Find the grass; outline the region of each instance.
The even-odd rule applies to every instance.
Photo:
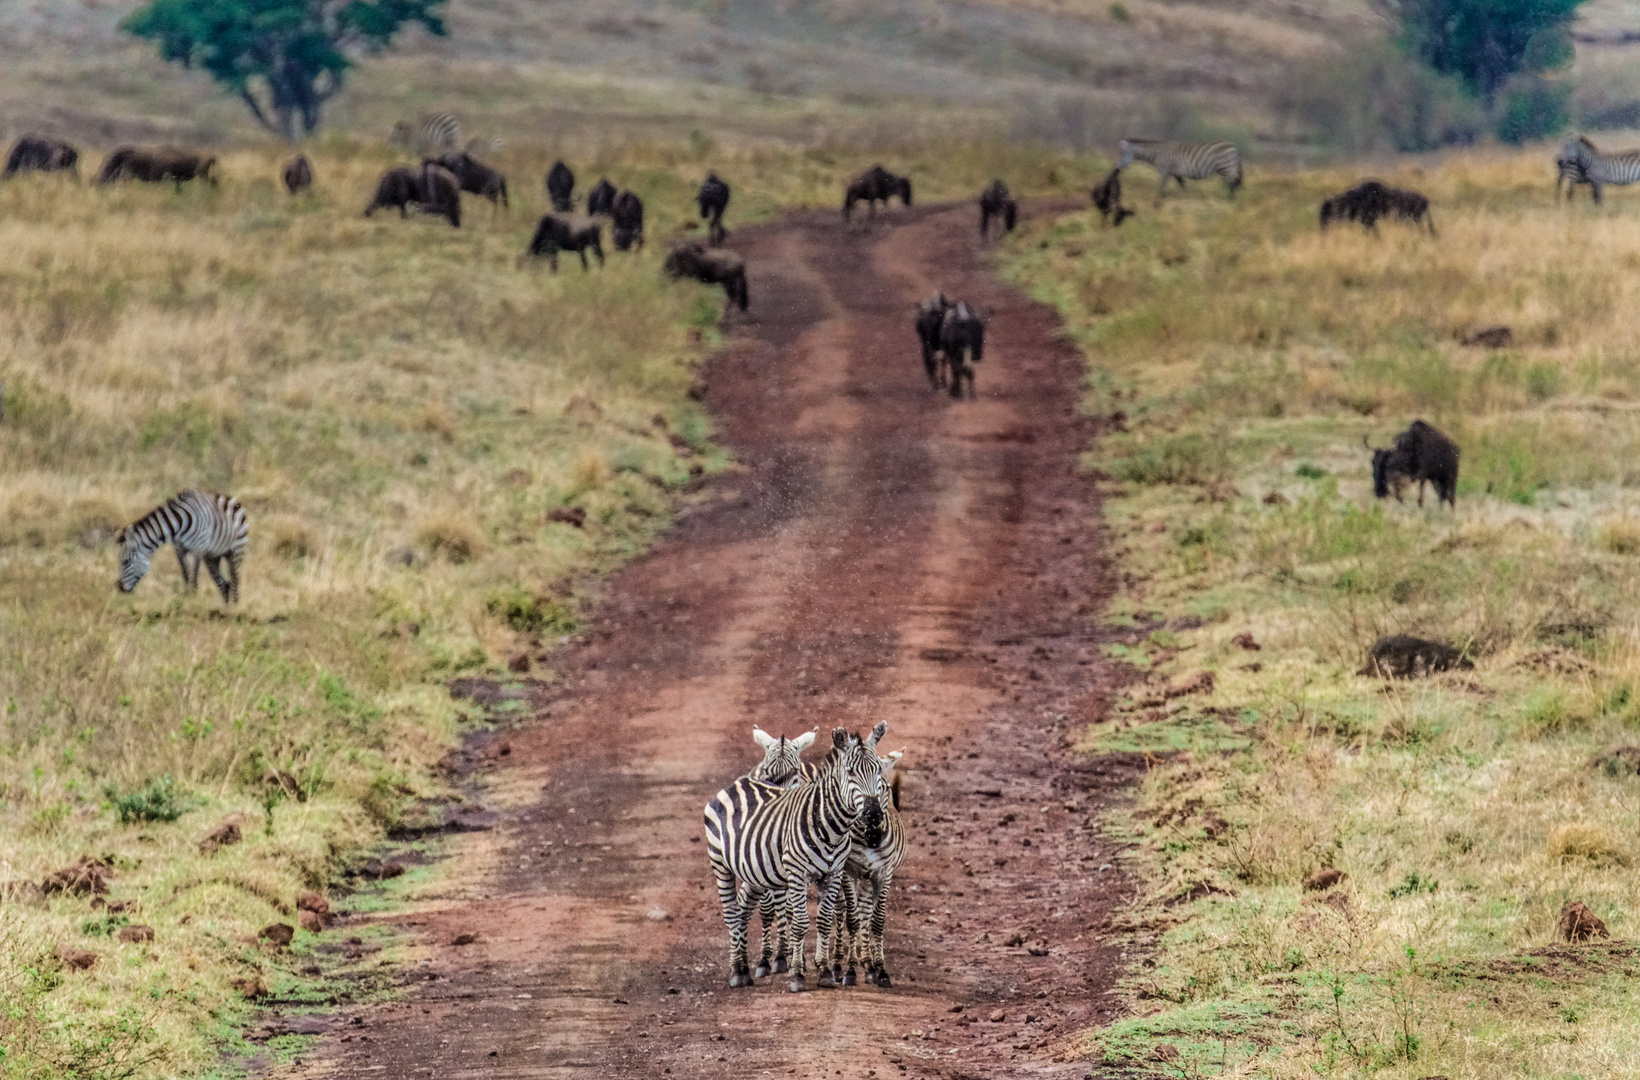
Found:
[[[1109,611],[1113,654],[1138,666],[1142,679],[1084,745],[1158,754],[1126,827],[1140,843],[1147,890],[1121,924],[1151,956],[1128,980],[1134,1016],[1087,1038],[1094,1060],[1170,1076],[1573,1076],[1608,1071],[1640,1055],[1631,938],[1640,919],[1631,878],[1640,808],[1624,747],[1640,741],[1640,582],[1635,409],[1640,393],[1629,317],[1640,258],[1640,203],[1554,205],[1544,150],[1514,155],[1467,153],[1385,175],[1432,197],[1440,239],[1395,226],[1318,232],[1314,208],[1358,173],[1253,173],[1235,204],[1205,183],[1154,208],[1148,174],[1129,179],[1141,215],[1116,232],[1087,212],[1036,227],[1009,242],[1005,272],[1059,309],[1089,358],[1088,411],[1125,417],[1086,464],[1108,476],[1106,509],[1126,584]],[[1463,451],[1457,511],[1373,500],[1365,436],[1377,446],[1418,416],[1453,434]],[[1463,647],[1475,669],[1392,685],[1359,675],[1369,644],[1385,633],[1413,633]],[[1556,944],[1559,909],[1577,899],[1607,923],[1615,943]],[[1157,702],[1154,690],[1205,668],[1216,675],[1213,691]],[[1497,323],[1513,328],[1513,347],[1463,348],[1456,335]],[[1325,868],[1345,873],[1341,886],[1312,892],[1305,881]]]

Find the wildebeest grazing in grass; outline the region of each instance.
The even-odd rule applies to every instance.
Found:
[[[1460,450],[1456,443],[1443,433],[1420,419],[1394,437],[1389,448],[1373,448],[1363,436],[1363,441],[1373,453],[1372,466],[1375,497],[1383,498],[1393,493],[1399,502],[1407,485],[1415,480],[1419,487],[1418,506],[1424,505],[1424,486],[1427,481],[1434,486],[1439,502],[1445,502],[1455,510],[1455,491],[1459,468]]]
[[[379,179],[373,199],[363,213],[368,218],[378,209],[396,207],[404,218],[408,205],[415,204],[419,209],[445,217],[453,227],[460,227],[460,185],[454,174],[429,160],[419,169],[403,166],[390,169]]]
[[[568,213],[554,212],[541,217],[526,253],[529,257],[547,257],[554,272],[558,269],[558,252],[571,250],[580,256],[584,271],[590,268],[586,253],[589,248],[596,256],[600,265],[604,265],[605,259],[601,242],[602,224],[589,217]]]
[[[613,201],[611,208],[612,222],[612,238],[615,249],[623,252],[631,250],[634,244],[641,250],[644,242],[644,208],[641,199],[630,191],[622,191]]]
[[[713,246],[721,245],[726,235],[726,231],[722,224],[722,219],[730,200],[731,192],[730,186],[711,171],[698,191],[696,199],[699,207],[701,219],[708,221],[708,242]]]
[[[290,194],[294,195],[311,187],[314,181],[311,165],[306,156],[300,154],[286,161],[281,170],[281,179]]]
[[[1102,181],[1091,189],[1090,196],[1094,206],[1100,211],[1104,222],[1111,223],[1114,216],[1113,225],[1119,227],[1125,218],[1134,216],[1136,212],[1121,205],[1122,194],[1121,169],[1113,169]]]
[[[974,366],[983,359],[986,317],[970,309],[964,301],[960,300],[944,312],[940,335],[941,348],[950,369],[950,393],[953,398],[961,399],[963,380],[967,381],[970,400],[976,396]]]
[[[1017,206],[1004,182],[1000,179],[996,179],[980,193],[979,204],[981,214],[980,229],[982,241],[987,237],[990,224],[993,218],[999,219],[1005,232],[1011,232],[1015,227],[1017,216]]]
[[[561,160],[554,163],[545,176],[545,186],[555,212],[566,213],[571,212],[575,180],[574,172]]]
[[[447,170],[456,177],[460,190],[489,199],[493,205],[511,208],[505,176],[496,169],[484,164],[465,151],[445,154],[436,159],[425,160],[424,165],[430,162]]]
[[[912,205],[912,185],[909,178],[896,176],[877,164],[850,181],[846,188],[843,212],[844,220],[849,221],[853,206],[860,201],[867,201],[870,214],[874,216],[876,203],[880,201],[886,205],[892,197],[898,196],[906,206]]]
[[[1320,210],[1320,227],[1324,230],[1334,221],[1356,221],[1374,233],[1379,220],[1393,217],[1426,227],[1432,237],[1437,234],[1429,209],[1429,200],[1419,192],[1391,187],[1375,179],[1368,179],[1345,192],[1323,201]]]
[[[922,359],[931,387],[937,391],[944,386],[944,356],[941,343],[941,332],[945,314],[951,305],[942,291],[936,291],[918,305],[915,318],[915,328],[921,345]]]
[[[67,171],[78,177],[78,152],[70,143],[36,134],[24,134],[13,146],[8,156],[0,179],[8,179],[18,174],[33,171],[44,172]]]
[[[738,305],[743,312],[750,306],[744,259],[733,252],[710,250],[698,242],[687,242],[670,252],[663,265],[663,271],[670,278],[688,277],[706,284],[721,284],[727,296],[727,306]]]
[[[589,216],[610,215],[617,192],[615,186],[606,178],[600,178],[599,182],[588,192],[586,204],[586,212]]]
[[[180,192],[182,182],[202,178],[214,186],[218,183],[215,173],[216,157],[189,150],[167,147],[145,147],[125,146],[116,149],[108,155],[93,182],[100,185],[128,179],[151,183],[172,181]]]

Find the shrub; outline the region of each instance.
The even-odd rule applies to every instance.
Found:
[[[573,633],[578,625],[573,612],[559,601],[537,595],[518,587],[510,587],[492,593],[486,601],[486,613],[503,621],[514,631],[534,634],[545,633],[557,635]]]
[[[1628,866],[1630,858],[1618,840],[1606,828],[1588,823],[1576,822],[1559,825],[1551,835],[1548,844],[1548,852],[1551,858],[1563,863],[1572,860],[1583,860],[1598,865]]]
[[[1387,148],[1406,152],[1473,143],[1484,129],[1481,108],[1456,79],[1436,73],[1382,41],[1352,45],[1343,56],[1331,55],[1294,65],[1286,83],[1277,93],[1276,108],[1313,138],[1354,154]]]
[[[189,809],[172,776],[168,774],[151,781],[144,787],[122,796],[110,791],[110,796],[120,821],[127,824],[139,822],[174,822]]]
[[[451,515],[444,515],[426,520],[418,533],[418,541],[434,555],[443,557],[453,563],[464,563],[474,559],[485,550],[484,540],[476,527],[466,519]]]
[[[1630,518],[1619,518],[1606,522],[1597,533],[1597,541],[1600,547],[1609,552],[1620,555],[1633,555],[1640,554],[1640,522]]]
[[[316,532],[303,521],[293,518],[282,518],[274,521],[268,526],[273,552],[279,557],[292,560],[315,557],[322,549],[321,542]]]
[[[1554,136],[1565,130],[1570,122],[1570,86],[1529,76],[1509,87],[1502,96],[1493,124],[1494,134],[1502,141],[1517,145]]]

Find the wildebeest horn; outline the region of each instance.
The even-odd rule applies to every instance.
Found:
[[[1376,450],[1371,444],[1367,435],[1363,434],[1362,438],[1363,444],[1368,450]]]

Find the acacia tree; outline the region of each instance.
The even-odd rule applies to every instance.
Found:
[[[430,33],[442,36],[447,31],[437,13],[444,0],[149,0],[121,23],[121,28],[136,36],[157,41],[161,56],[189,68],[200,67],[244,101],[258,122],[270,130],[292,140],[319,127],[322,105],[342,88],[345,76],[358,54],[381,51],[405,24],[419,21]]]
[[[1474,94],[1490,105],[1501,87],[1513,75],[1523,70],[1542,71],[1559,67],[1572,59],[1569,27],[1584,0],[1378,0],[1401,26],[1404,41],[1411,51],[1437,71],[1460,77]]]

